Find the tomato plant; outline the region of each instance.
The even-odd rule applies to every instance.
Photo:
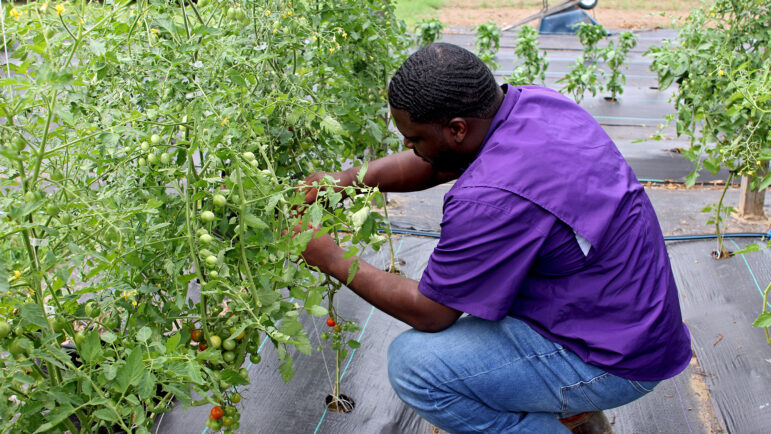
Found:
[[[762,192],[771,184],[771,175],[768,171],[768,162],[771,157],[771,89],[768,85],[771,78],[771,62],[767,48],[771,39],[767,27],[771,14],[767,4],[759,0],[745,0],[735,1],[721,0],[693,11],[685,20],[676,40],[665,41],[661,47],[651,47],[645,54],[653,58],[651,69],[657,73],[661,90],[677,84],[672,98],[676,113],[667,117],[669,123],[674,123],[677,135],[687,135],[691,147],[682,154],[694,163],[694,170],[686,179],[686,186],[693,186],[701,169],[706,169],[714,174],[724,167],[729,173],[726,190],[737,176],[745,177],[751,190]],[[717,257],[726,257],[728,253],[722,242],[721,227],[725,217],[735,209],[723,205],[724,191],[719,201],[704,210],[714,212],[709,222],[714,225],[718,238]]]
[[[311,171],[340,169],[343,162],[368,154],[377,156],[400,144],[389,131],[385,87],[408,42],[389,2],[369,1],[166,2],[124,0],[111,2],[30,2],[3,9],[7,58],[0,96],[0,210],[0,319],[11,331],[0,325],[0,432],[46,432],[107,430],[148,433],[155,415],[166,411],[173,398],[185,405],[217,405],[241,399],[232,388],[247,385],[250,377],[241,368],[247,358],[260,362],[255,347],[268,338],[281,360],[280,375],[288,381],[293,373],[290,347],[311,354],[310,340],[299,319],[301,313],[327,317],[322,297],[341,283],[324,280],[303,263],[300,255],[312,235],[308,222],[338,236],[340,242],[352,247],[384,243],[376,228],[383,222],[374,211],[355,228],[350,217],[372,201],[377,191],[352,188],[348,206],[339,201],[306,209],[298,180]],[[298,208],[307,216],[304,230],[294,237],[285,233],[299,223]],[[208,427],[221,430],[223,424],[215,418]],[[230,427],[239,424],[235,412]]]
[[[542,85],[545,81],[545,73],[550,62],[546,59],[546,53],[544,50],[543,55],[539,55],[538,48],[538,31],[530,26],[526,25],[521,27],[516,42],[514,51],[517,59],[522,61],[523,63],[515,68],[511,76],[506,78],[507,82],[515,86],[528,85],[535,84],[538,80]]]
[[[474,28],[475,32],[475,51],[478,57],[494,72],[500,66],[495,60],[496,54],[500,47],[500,39],[501,33],[495,22],[491,22],[478,25]]]
[[[438,40],[444,27],[440,20],[434,18],[429,19],[424,19],[419,22],[414,29],[415,43],[418,47],[426,46]]]

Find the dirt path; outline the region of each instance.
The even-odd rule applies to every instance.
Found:
[[[674,10],[620,9],[605,7],[600,3],[596,8],[587,12],[598,22],[608,29],[649,29],[658,27],[671,28],[673,19],[687,16],[689,12],[682,10]],[[487,22],[494,21],[500,27],[505,27],[538,12],[540,7],[525,8],[507,7],[486,8],[451,5],[447,5],[438,11],[438,18],[447,26],[472,26]],[[538,20],[530,22],[530,26],[538,26]]]

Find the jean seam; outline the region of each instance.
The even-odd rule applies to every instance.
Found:
[[[458,377],[438,384],[439,386],[443,386],[456,381],[466,380],[472,378],[492,372],[506,367],[512,364],[517,362],[530,360],[536,358],[546,358],[551,357],[559,353],[563,353],[565,352],[564,348],[557,349],[549,353],[542,354],[538,354],[512,360],[504,364],[498,366],[494,368],[491,368],[483,372],[476,373],[476,374],[463,377]]]
[[[568,406],[567,399],[567,391],[577,388],[577,387],[586,385],[587,386],[599,381],[609,376],[609,373],[605,372],[587,381],[580,381],[571,385],[561,387],[560,392],[562,399],[562,412],[566,411]],[[599,410],[599,406],[595,403],[588,397],[583,389],[580,389],[581,393],[584,397],[586,401]]]
[[[455,420],[458,425],[466,427],[469,430],[473,430],[477,432],[480,432],[467,423],[465,420],[457,415],[452,411],[448,409],[445,409],[444,412],[449,415]],[[428,397],[432,403],[435,411],[440,411],[436,404],[437,400],[432,395],[432,390],[437,388],[427,388],[426,391]]]
[[[631,385],[639,392],[643,394],[646,394],[652,391],[654,389],[649,390],[642,386],[638,381],[634,380],[628,380]]]

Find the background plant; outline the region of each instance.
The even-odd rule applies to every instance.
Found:
[[[611,93],[610,100],[617,101],[617,96],[623,93],[623,86],[626,82],[626,78],[622,71],[622,67],[624,67],[628,52],[637,45],[637,41],[633,33],[629,32],[622,32],[619,37],[618,46],[611,40],[608,41],[608,46],[601,51],[602,58],[610,69],[610,73],[604,87],[606,91]]]
[[[597,46],[600,40],[605,37],[606,32],[602,26],[585,23],[580,23],[577,27],[577,35],[583,47],[582,55],[574,64],[569,72],[556,82],[565,84],[561,91],[571,95],[577,103],[580,103],[586,92],[591,92],[592,96],[596,96],[597,91],[601,88],[603,73],[598,67],[598,62],[602,57],[602,53]]]
[[[313,170],[337,170],[345,160],[399,145],[388,131],[384,86],[408,42],[390,4],[378,1],[252,2],[176,2],[144,1],[33,3],[4,8],[4,48],[12,62],[4,66],[0,99],[0,210],[0,296],[0,432],[91,432],[103,427],[149,433],[154,415],[166,411],[173,396],[182,406],[213,404],[210,429],[237,429],[240,395],[235,388],[250,383],[244,361],[259,362],[258,345],[269,338],[282,362],[279,372],[286,381],[293,377],[292,356],[311,351],[310,340],[298,318],[304,313],[322,317],[329,315],[321,300],[332,286],[303,264],[299,255],[310,238],[309,222],[334,233],[364,206],[353,191],[351,205],[330,211],[318,205],[305,209],[297,180]],[[382,242],[374,230],[355,234],[357,245]],[[306,227],[296,236],[283,235],[302,220]],[[60,347],[70,341],[73,351]]]
[[[529,25],[525,25],[520,28],[520,32],[516,41],[514,52],[518,60],[522,61],[522,64],[514,68],[512,75],[505,80],[515,86],[535,84],[539,82],[542,86],[545,82],[545,73],[550,62],[546,59],[546,51],[543,51],[541,56],[538,50],[538,31]]]
[[[434,18],[421,20],[414,29],[415,39],[415,44],[419,47],[424,47],[438,40],[444,27],[440,20]]]
[[[770,6],[765,2],[753,0],[730,1],[724,0],[694,11],[685,21],[676,40],[667,41],[660,47],[652,47],[645,53],[653,58],[651,69],[657,73],[661,89],[667,89],[675,83],[679,84],[671,98],[675,106],[676,113],[668,117],[668,123],[674,123],[677,135],[689,136],[690,147],[684,154],[694,165],[694,170],[686,179],[686,186],[693,186],[702,167],[716,174],[722,167],[730,171],[726,189],[737,176],[747,177],[753,190],[761,191],[771,184],[771,177],[768,172],[770,133],[771,88],[769,84],[771,65],[768,49],[770,34],[767,24],[771,18]],[[725,208],[721,201],[704,210],[715,212],[711,221],[718,235],[718,258],[729,255],[720,236]]]
[[[475,50],[477,55],[491,70],[495,71],[500,65],[495,61],[495,57],[500,47],[500,31],[495,22],[490,22],[478,25],[474,28],[475,34]]]

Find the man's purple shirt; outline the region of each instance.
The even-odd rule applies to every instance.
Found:
[[[625,378],[643,381],[661,380],[672,377],[684,369],[691,357],[690,336],[682,321],[675,282],[660,227],[649,199],[617,148],[593,117],[573,102],[552,90],[531,86],[515,88],[505,85],[507,93],[477,156],[445,196],[441,238],[418,285],[421,292],[432,300],[478,317],[494,321],[510,315],[523,320],[543,336],[571,350],[588,363]],[[586,256],[572,244],[564,241],[575,233],[585,242]]]

